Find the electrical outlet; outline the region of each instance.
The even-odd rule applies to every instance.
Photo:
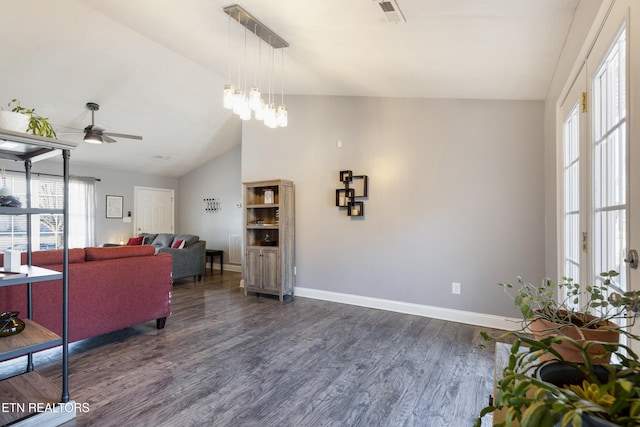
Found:
[[[461,283],[456,282],[452,282],[452,294],[461,294]]]

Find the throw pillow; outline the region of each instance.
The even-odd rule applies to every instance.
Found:
[[[161,233],[156,236],[157,237],[153,240],[152,245],[158,247],[166,247],[170,248],[172,246],[172,242],[174,239],[174,234],[165,233]]]
[[[177,248],[179,249],[184,248],[185,244],[185,241],[183,240],[177,240],[173,243],[172,248]]]
[[[129,238],[128,243],[127,241],[127,246],[142,245],[142,244],[144,237],[145,236],[141,236],[139,237],[135,237]]]
[[[189,246],[199,241],[199,236],[190,234],[176,234],[174,240],[174,241],[179,239],[181,240],[185,240],[185,246]]]
[[[142,244],[145,245],[149,245],[153,242],[157,235],[157,234],[144,233],[140,233],[139,236],[143,236],[144,238]]]

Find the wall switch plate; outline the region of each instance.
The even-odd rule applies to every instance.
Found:
[[[461,294],[461,283],[456,282],[452,282],[452,294]]]

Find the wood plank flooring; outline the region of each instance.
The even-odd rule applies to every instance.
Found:
[[[172,314],[163,330],[156,330],[153,322],[72,344],[70,351],[70,395],[75,402],[88,404],[88,412],[78,411],[77,418],[65,426],[348,426],[471,426],[493,390],[493,347],[479,348],[481,328],[421,317],[297,297],[280,303],[277,298],[252,295],[244,297],[239,287],[240,273],[214,271],[198,283],[183,278],[174,285]],[[35,361],[39,371],[55,384],[60,384],[59,350],[36,353]],[[23,369],[20,362],[10,362],[0,366],[0,374],[7,377],[7,371]]]

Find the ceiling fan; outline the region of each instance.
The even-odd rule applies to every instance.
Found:
[[[98,144],[106,142],[107,143],[113,143],[118,141],[110,137],[118,137],[132,139],[142,140],[142,136],[123,134],[119,133],[107,132],[100,125],[96,125],[94,115],[95,111],[99,110],[99,104],[91,102],[87,102],[86,106],[91,112],[91,125],[86,126],[84,129],[85,134],[84,138],[84,142]]]

